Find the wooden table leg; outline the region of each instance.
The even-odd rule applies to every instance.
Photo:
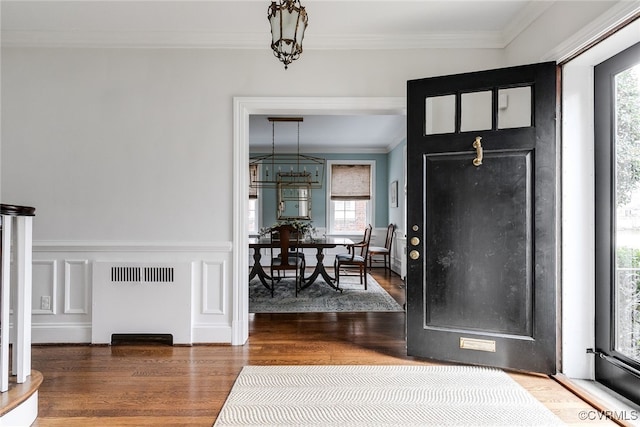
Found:
[[[336,290],[344,291],[338,287],[334,285],[335,279],[328,274],[323,263],[324,256],[322,247],[318,247],[316,257],[317,261],[316,266],[312,274],[307,278],[303,279],[304,284],[301,286],[300,291],[310,286],[316,280],[318,276],[322,276],[322,277],[329,286]]]
[[[271,277],[265,272],[261,264],[261,252],[260,248],[256,247],[253,255],[254,263],[250,272],[249,277],[249,282],[257,275],[261,282],[267,289],[272,290],[272,286],[267,283],[267,280],[271,281]]]

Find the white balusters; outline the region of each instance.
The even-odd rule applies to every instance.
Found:
[[[12,368],[12,372],[16,377],[16,383],[23,383],[31,373],[31,336],[32,294],[32,219],[35,208],[6,205],[0,205],[0,210],[2,223],[1,256],[0,299],[0,392],[8,391],[9,375],[10,309],[11,294],[16,293],[13,325]],[[15,269],[12,284],[12,265]]]

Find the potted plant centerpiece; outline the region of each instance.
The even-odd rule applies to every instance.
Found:
[[[312,240],[316,233],[316,229],[313,225],[312,221],[288,220],[280,220],[276,222],[276,223],[269,227],[262,227],[260,230],[260,236],[264,236],[270,233],[271,229],[280,226],[285,225],[289,225],[293,227],[299,235],[301,239],[305,239]]]

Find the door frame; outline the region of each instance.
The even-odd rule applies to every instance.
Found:
[[[563,65],[562,80],[561,183],[561,225],[562,233],[561,240],[562,262],[561,274],[562,324],[562,372],[569,378],[594,380],[594,356],[586,353],[586,349],[595,347],[595,325],[593,321],[595,314],[595,221],[594,138],[593,134],[594,118],[593,67],[639,41],[637,36],[640,32],[640,20],[637,20]]]
[[[253,114],[267,114],[298,115],[302,114],[327,115],[353,115],[357,114],[378,115],[406,115],[406,97],[234,97],[233,103],[233,235],[231,300],[231,345],[243,345],[249,337],[248,289],[246,284],[249,251],[248,244],[247,221],[249,178],[249,117]]]

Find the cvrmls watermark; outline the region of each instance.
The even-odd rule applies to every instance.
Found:
[[[592,421],[599,420],[603,420],[607,419],[621,421],[635,421],[640,420],[640,412],[634,410],[626,411],[628,410],[613,411],[581,410],[578,415],[580,420],[588,420]]]

